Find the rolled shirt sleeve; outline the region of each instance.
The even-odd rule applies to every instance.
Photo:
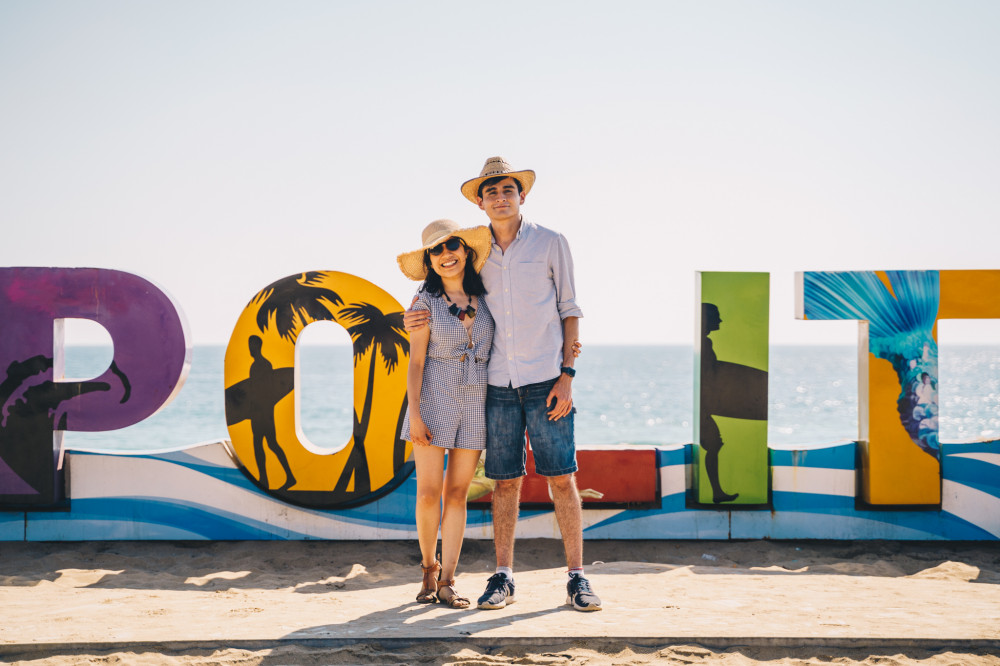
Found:
[[[576,302],[576,296],[573,261],[568,242],[562,234],[558,234],[556,240],[552,246],[552,253],[551,268],[557,299],[557,304],[560,320],[569,317],[583,317],[583,312]]]

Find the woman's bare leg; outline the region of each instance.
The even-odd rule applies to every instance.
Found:
[[[441,501],[443,482],[445,449],[429,445],[415,445],[413,449],[417,480],[416,508],[415,512],[417,533],[422,559],[422,564],[426,567],[432,565],[436,559],[436,550],[439,526],[441,521]]]
[[[444,485],[444,506],[441,526],[442,580],[450,580],[454,578],[460,555],[463,542],[467,516],[467,500],[468,492],[481,452],[477,450],[453,449],[448,452],[448,462]]]

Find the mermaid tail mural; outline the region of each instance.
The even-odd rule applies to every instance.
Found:
[[[935,271],[870,271],[866,272],[810,272],[804,274],[805,316],[809,319],[856,319],[868,322],[869,350],[875,356],[890,362],[898,378],[900,387],[897,405],[900,421],[913,443],[935,458],[939,457],[937,388],[938,382],[938,351],[934,328],[939,308],[939,273]]]

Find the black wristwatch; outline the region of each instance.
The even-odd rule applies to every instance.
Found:
[[[576,373],[575,369],[564,365],[561,369],[561,373],[565,374],[572,378],[575,377]]]

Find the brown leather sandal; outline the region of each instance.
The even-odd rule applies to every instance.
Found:
[[[438,577],[441,569],[441,565],[439,561],[435,560],[433,564],[427,567],[420,565],[423,573],[422,587],[416,598],[419,603],[434,603],[437,599]]]
[[[470,607],[470,600],[459,595],[455,589],[454,585],[455,581],[451,580],[442,580],[438,581],[438,586],[437,597],[438,601],[454,609],[465,609]]]

